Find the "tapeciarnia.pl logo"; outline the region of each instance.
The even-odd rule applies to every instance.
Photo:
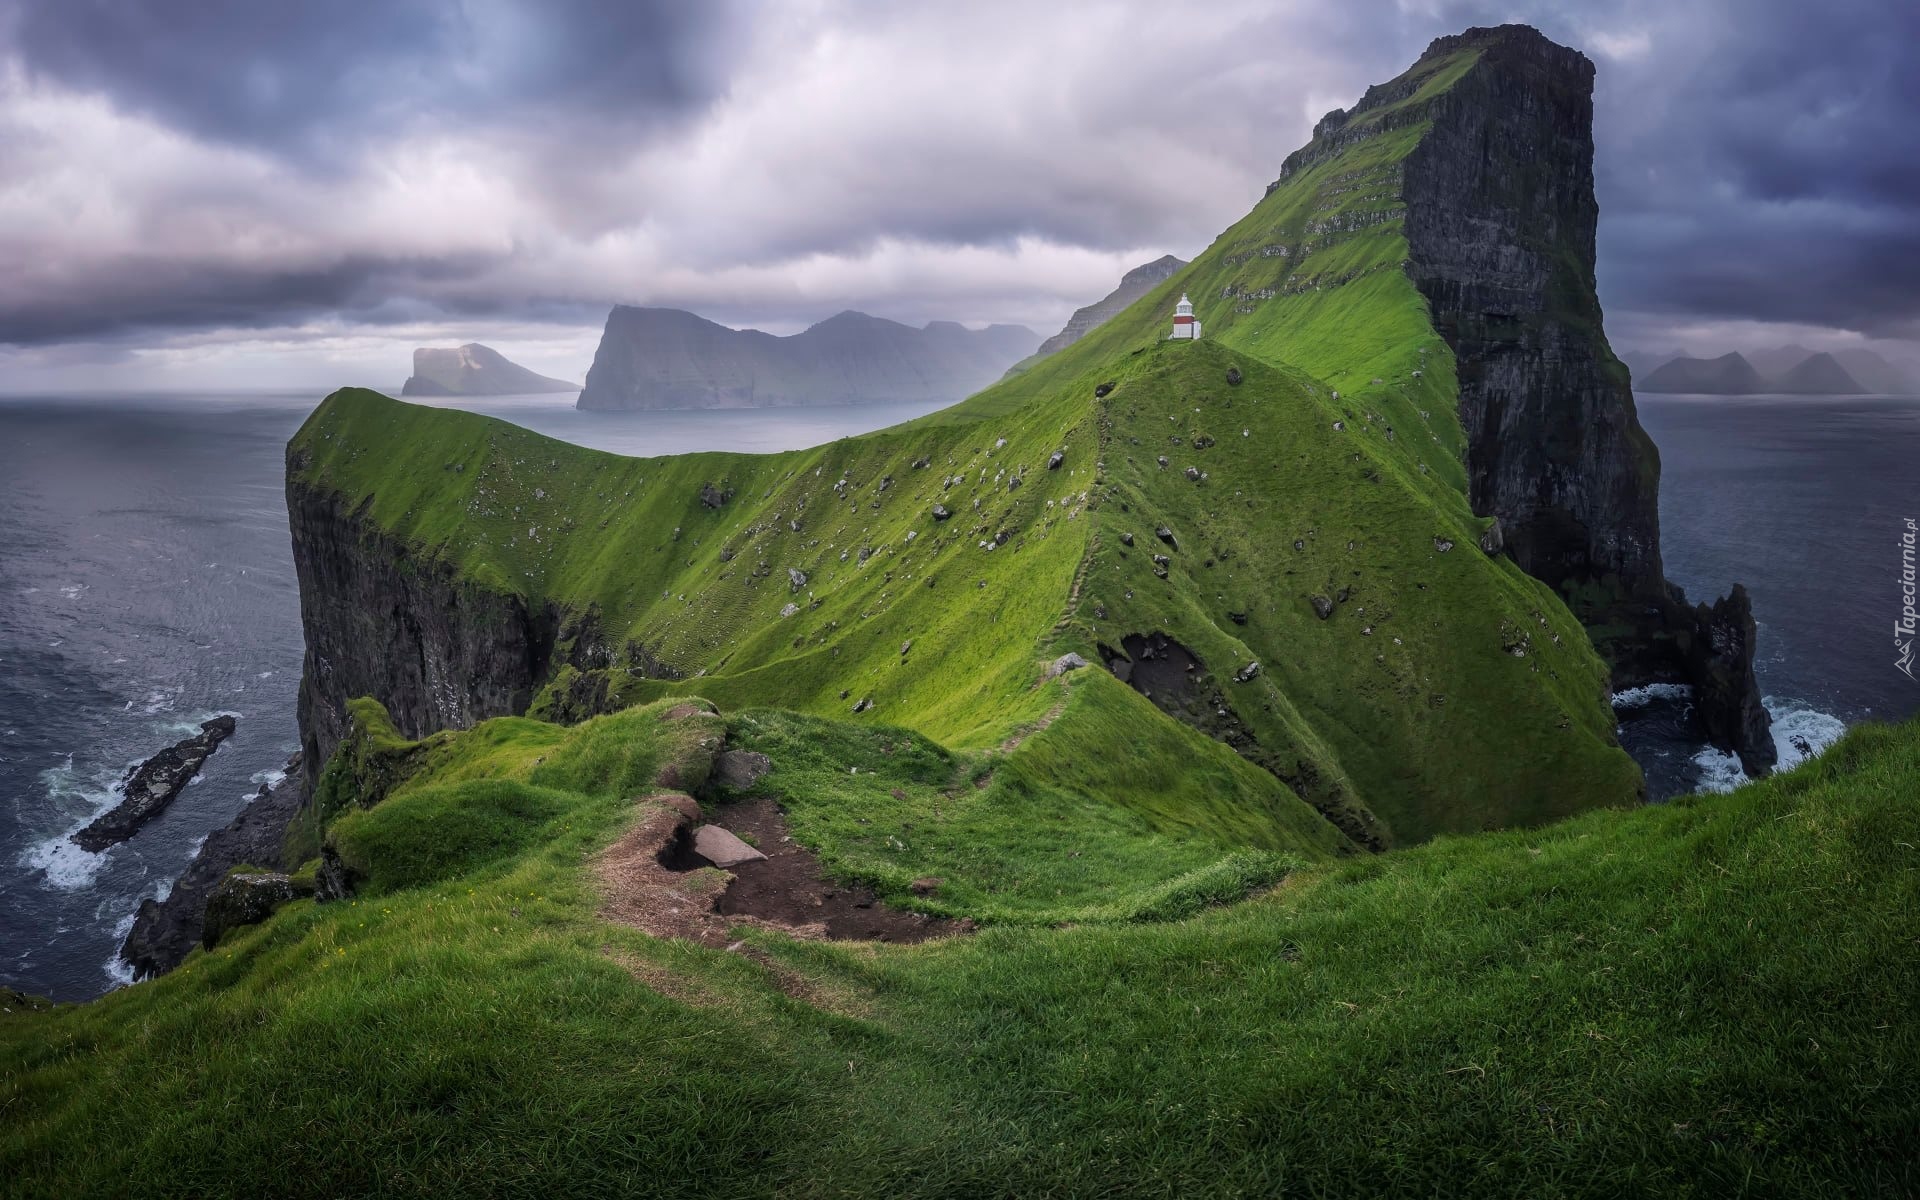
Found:
[[[1920,618],[1916,613],[1916,519],[1906,517],[1901,539],[1901,562],[1900,585],[1902,605],[1895,627],[1896,667],[1911,679],[1915,679],[1916,625]]]

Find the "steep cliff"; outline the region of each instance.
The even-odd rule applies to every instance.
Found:
[[[1744,589],[1726,602],[1738,611],[1717,624],[1704,620],[1664,580],[1658,543],[1658,454],[1636,417],[1628,375],[1607,344],[1593,278],[1598,207],[1593,194],[1592,63],[1521,25],[1438,39],[1424,56],[1435,61],[1477,52],[1475,65],[1422,109],[1429,128],[1403,165],[1409,273],[1431,306],[1434,323],[1455,354],[1471,501],[1476,511],[1498,518],[1508,551],[1525,570],[1563,592],[1612,657],[1620,685],[1682,677],[1695,687],[1706,731],[1717,745],[1738,752],[1749,773],[1764,773],[1776,755],[1752,677],[1753,638]],[[1610,630],[1629,628],[1616,649]],[[1725,687],[1727,679],[1748,681],[1745,689]]]
[[[993,382],[1009,365],[1031,353],[1039,338],[1026,328],[998,324],[976,332],[952,322],[934,322],[920,329],[855,312],[843,312],[790,337],[729,328],[682,310],[620,306],[612,309],[577,405],[583,409],[610,410],[742,408],[922,401],[955,401]]]
[[[512,592],[461,575],[447,563],[411,553],[409,547],[348,507],[342,495],[303,482],[304,453],[289,451],[287,499],[306,650],[297,706],[306,781],[315,782],[347,729],[346,702],[363,694],[380,697],[403,735],[416,738],[440,729],[468,727],[479,720],[524,710],[546,668],[558,632],[555,619]]]
[[[413,353],[413,374],[404,384],[402,394],[410,396],[474,396],[536,394],[578,391],[577,384],[540,375],[509,360],[491,348],[478,344],[467,344],[456,348],[418,348]]]

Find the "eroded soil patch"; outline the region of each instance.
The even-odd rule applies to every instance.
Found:
[[[777,805],[769,799],[753,799],[717,808],[704,819],[737,835],[768,857],[723,871],[693,853],[691,831],[703,823],[687,815],[694,808],[684,795],[651,799],[640,822],[595,861],[606,898],[601,915],[660,937],[685,939],[716,947],[729,946],[732,927],[746,925],[776,930],[798,938],[910,943],[972,930],[972,923],[886,907],[869,889],[840,884],[827,877],[813,853],[792,841]]]

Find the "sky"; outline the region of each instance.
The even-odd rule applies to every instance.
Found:
[[[1867,346],[1920,365],[1920,5],[1906,0],[1303,0],[906,4],[883,0],[665,3],[654,0],[0,0],[0,390],[398,387],[414,346],[483,341],[542,373],[580,379],[611,303],[681,306],[728,324],[789,333],[848,307],[903,321],[1016,322],[1048,334],[1132,266],[1168,252],[1189,258],[1249,209],[1320,116],[1406,68],[1435,35],[1522,20],[1595,59],[1600,291],[1617,348],[1710,353],[1796,341],[1817,348]]]

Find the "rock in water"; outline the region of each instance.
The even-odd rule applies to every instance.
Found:
[[[164,750],[132,770],[121,787],[125,798],[113,809],[73,836],[72,841],[86,851],[97,852],[132,837],[142,825],[159,815],[195,777],[220,743],[235,732],[235,718],[223,715],[202,724],[200,733]]]
[[[283,868],[282,848],[288,826],[301,806],[302,795],[300,755],[296,754],[285,766],[286,779],[262,786],[256,795],[227,826],[210,834],[164,900],[144,899],[119,954],[140,980],[171,970],[201,941],[206,901],[228,871],[241,864],[270,869]]]
[[[454,349],[420,348],[413,352],[413,374],[403,385],[402,396],[513,395],[579,391],[579,384],[543,376],[512,362],[489,347],[471,343]]]

